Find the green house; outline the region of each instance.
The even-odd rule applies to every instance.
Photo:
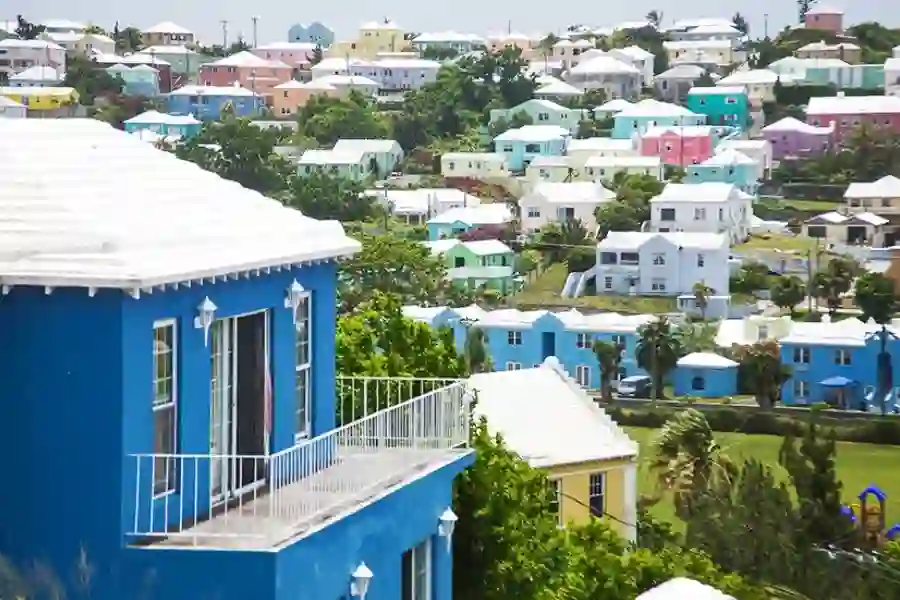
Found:
[[[453,239],[445,239],[425,243],[432,253],[443,257],[448,271],[448,277],[457,284],[468,289],[486,288],[496,290],[505,295],[514,292],[514,252],[505,244],[497,240],[490,240],[466,242]]]

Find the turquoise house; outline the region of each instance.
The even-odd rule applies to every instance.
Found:
[[[14,155],[25,164],[53,164],[53,169],[22,169],[15,175],[36,201],[58,207],[50,221],[42,211],[22,211],[5,225],[29,250],[1,266],[0,330],[9,349],[0,364],[5,401],[0,404],[0,438],[7,475],[17,483],[0,494],[0,507],[9,517],[0,522],[0,553],[28,582],[35,563],[54,597],[88,597],[92,600],[386,600],[409,599],[452,600],[453,534],[457,519],[451,508],[453,479],[474,460],[468,441],[472,394],[464,381],[345,377],[335,371],[337,262],[360,249],[336,221],[317,221],[98,122],[90,119],[0,119],[0,156]],[[7,212],[18,200],[0,199]]]
[[[571,134],[568,129],[554,125],[528,125],[522,127],[508,130],[494,138],[495,152],[502,154],[506,159],[509,170],[514,171],[523,171],[536,156],[561,156],[565,155]]]
[[[433,255],[441,256],[447,268],[448,278],[460,287],[472,290],[481,289],[493,289],[505,295],[514,291],[514,266],[515,256],[513,250],[499,240],[484,240],[465,242],[455,239],[443,239],[425,243]]]
[[[126,95],[133,96],[155,97],[160,94],[160,75],[158,70],[148,65],[142,64],[131,67],[121,64],[115,64],[105,69],[107,73],[116,78],[120,79],[123,83],[122,93]]]
[[[813,85],[831,85],[841,89],[852,89],[875,90],[884,87],[885,79],[885,71],[884,64],[859,64],[834,67],[808,67],[805,72],[804,82]]]
[[[147,111],[124,122],[125,131],[129,133],[135,133],[146,130],[164,136],[188,139],[198,134],[203,124],[191,115],[173,115],[161,113],[157,111]]]
[[[563,128],[573,134],[577,132],[580,121],[584,119],[586,114],[585,109],[575,109],[566,107],[545,99],[531,99],[507,109],[491,109],[490,114],[490,123],[492,124],[500,120],[511,121],[513,116],[521,113],[528,116],[532,124],[539,125],[551,125]]]
[[[674,386],[674,395],[679,396],[689,396],[705,398],[718,398],[735,395],[737,390],[738,363],[722,356],[713,353],[697,352],[685,356],[678,360],[673,378]]]
[[[634,139],[635,135],[640,135],[652,127],[672,127],[698,125],[706,125],[706,115],[698,114],[682,106],[653,99],[645,99],[624,108],[613,116],[614,122],[612,137],[616,139]]]
[[[695,184],[709,182],[727,183],[734,185],[744,192],[755,195],[760,183],[758,178],[760,171],[758,163],[746,155],[736,150],[729,148],[715,154],[703,162],[699,164],[686,167],[685,183]]]
[[[742,86],[719,86],[717,87],[693,87],[688,93],[686,100],[686,105],[692,112],[706,116],[706,124],[714,126],[726,126],[745,130],[750,122],[750,103],[746,88]]]
[[[486,204],[482,205],[453,208],[437,215],[426,222],[429,242],[454,238],[471,230],[487,226],[504,226],[510,223],[513,218],[511,211],[506,204]]]

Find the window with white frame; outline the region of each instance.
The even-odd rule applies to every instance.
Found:
[[[307,293],[302,296],[297,312],[297,320],[295,330],[295,415],[294,428],[295,438],[304,438],[310,436],[311,412],[311,333],[310,313],[311,295]]]
[[[582,387],[589,388],[591,381],[591,370],[589,366],[583,365],[576,365],[576,380]]]
[[[174,490],[176,478],[176,463],[174,455],[177,447],[177,402],[176,369],[176,325],[174,320],[158,322],[154,324],[153,373],[153,395],[154,440],[153,489],[155,495],[163,494]]]
[[[793,362],[801,364],[808,364],[810,361],[810,349],[807,347],[795,347],[793,350]]]
[[[662,292],[666,290],[666,279],[651,279],[651,291],[657,291]]]
[[[509,371],[520,370],[522,367],[521,363],[512,361],[510,361],[506,363],[506,370]]]
[[[522,331],[508,331],[508,345],[513,345],[518,346],[522,345]]]
[[[694,208],[694,221],[701,221],[706,219],[706,208]]]
[[[796,399],[805,399],[808,397],[809,389],[809,385],[807,381],[798,379],[794,381],[794,394]]]
[[[527,212],[527,216],[530,218],[539,218],[541,214],[540,211],[539,207],[528,207]]]
[[[585,333],[578,333],[576,339],[576,347],[582,349],[591,347],[591,342],[590,335]]]
[[[605,486],[605,473],[595,473],[590,475],[589,482],[589,505],[592,516],[600,517],[605,514],[604,492]]]
[[[664,265],[666,264],[666,260],[665,255],[664,253],[655,253],[653,256],[653,264],[656,265]]]
[[[401,560],[402,583],[401,600],[432,600],[432,541],[430,536],[425,541],[404,553]]]
[[[560,481],[555,479],[549,479],[550,501],[550,513],[557,515],[557,519],[561,522],[561,513],[560,509],[562,489]]]
[[[612,277],[606,276],[608,277],[604,277],[604,289],[608,290],[612,289],[613,279]]]
[[[615,334],[611,338],[613,345],[624,348],[625,344],[625,337],[619,334]]]
[[[851,364],[851,354],[849,350],[843,349],[839,349],[835,351],[835,364],[843,366],[847,366]]]
[[[697,255],[697,267],[701,268],[704,267],[705,263],[705,258],[703,254],[702,253]]]

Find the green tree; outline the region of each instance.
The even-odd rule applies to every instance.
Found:
[[[602,203],[595,211],[595,218],[598,225],[598,237],[602,238],[612,231],[639,231],[643,223],[650,218],[649,204],[644,204],[638,201],[613,201]]]
[[[716,338],[718,330],[718,322],[690,322],[675,328],[674,333],[677,337],[683,354],[688,354],[696,352],[711,352],[717,349]]]
[[[746,37],[749,33],[749,24],[745,18],[740,12],[736,12],[732,18],[732,23],[733,27],[739,31]]]
[[[754,261],[748,261],[743,263],[737,274],[731,276],[729,285],[731,293],[752,294],[760,290],[768,289],[769,285],[769,269],[765,264]]]
[[[692,290],[696,307],[700,310],[702,319],[706,319],[706,313],[708,306],[710,296],[715,293],[714,290],[707,285],[702,281],[694,283]]]
[[[751,345],[743,346],[736,346],[733,351],[734,359],[739,362],[739,388],[744,392],[753,394],[759,406],[765,408],[772,408],[781,398],[782,385],[791,377],[791,369],[782,363],[780,346],[773,340],[764,340]]]
[[[695,409],[688,409],[678,413],[666,422],[652,442],[649,468],[656,482],[657,491],[654,500],[658,500],[664,494],[671,493],[676,513],[681,519],[687,521],[695,514],[694,507],[697,492],[706,489],[720,479],[727,479],[734,465],[715,439],[711,428],[705,416]]]
[[[803,281],[799,277],[791,275],[784,275],[774,278],[771,287],[771,300],[777,306],[783,309],[787,309],[793,319],[797,304],[802,302],[806,295],[806,287]]]
[[[286,186],[287,178],[293,170],[290,164],[274,152],[274,148],[286,133],[277,129],[264,129],[256,126],[248,119],[235,117],[233,113],[223,115],[220,121],[204,123],[200,133],[186,142],[177,146],[175,153],[179,158],[193,162],[202,168],[263,194],[282,192]]]
[[[115,42],[115,51],[120,54],[138,52],[143,48],[141,32],[138,28],[130,26],[120,30],[118,21],[116,22],[111,36]]]
[[[843,295],[850,291],[855,276],[858,271],[858,265],[849,258],[837,257],[830,260],[825,270],[815,274],[810,287],[812,292],[818,297],[825,299],[828,307],[829,314],[833,316],[840,307]]]
[[[533,124],[533,120],[531,116],[524,111],[516,111],[508,120],[502,117],[493,122],[489,127],[489,133],[493,138],[509,130]]]
[[[586,229],[580,220],[570,219],[560,222],[549,222],[537,231],[534,238],[534,247],[541,252],[545,264],[555,264],[565,262],[572,255],[574,251],[582,247],[590,247],[594,243]]]
[[[639,328],[636,352],[636,358],[638,366],[646,371],[653,380],[654,399],[662,399],[665,377],[676,365],[677,361],[684,354],[681,344],[670,323],[665,316],[660,316],[658,320],[645,324]]]
[[[316,44],[316,45],[313,49],[311,54],[305,55],[308,61],[310,66],[314,66],[320,63],[324,58],[324,52],[322,47],[320,44]]]
[[[431,46],[425,48],[422,54],[422,57],[427,60],[432,60],[441,62],[453,59],[458,57],[460,53],[456,50],[451,48],[439,48]]]
[[[74,88],[79,93],[79,100],[82,105],[93,105],[98,97],[109,98],[117,96],[121,94],[124,84],[121,79],[114,77],[87,58],[82,56],[72,56],[67,58],[67,67],[62,86]]]
[[[608,403],[612,401],[612,381],[618,374],[621,362],[621,358],[623,349],[620,345],[602,340],[594,340],[592,347],[593,352],[598,362],[600,373],[600,384],[603,401]]]
[[[381,212],[374,196],[364,194],[364,188],[359,182],[322,172],[315,171],[307,175],[294,175],[289,178],[288,187],[278,198],[285,204],[299,210],[304,214],[312,218],[345,222],[371,220]]]
[[[39,36],[46,31],[46,27],[42,25],[33,23],[25,19],[20,13],[16,18],[16,27],[14,31],[19,38],[23,40],[33,40],[38,39]]]
[[[880,273],[868,272],[859,277],[856,281],[854,290],[856,306],[862,311],[862,320],[867,321],[871,319],[880,324],[889,324],[895,310],[896,298],[893,280]]]
[[[155,107],[154,102],[149,98],[138,96],[128,96],[123,94],[107,95],[103,102],[98,106],[93,107],[91,115],[94,119],[100,120],[108,123],[117,129],[124,130],[124,122]]]
[[[389,121],[377,111],[374,101],[353,90],[345,98],[337,98],[321,95],[315,96],[298,111],[297,119],[299,124],[298,133],[315,140],[322,145],[332,145],[340,139],[383,139],[389,137]]]

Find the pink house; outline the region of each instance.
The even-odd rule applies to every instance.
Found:
[[[821,127],[808,124],[792,117],[786,117],[761,129],[762,136],[772,145],[773,158],[780,159],[787,157],[799,157],[820,155],[831,147],[833,138],[833,130],[831,126]]]
[[[204,65],[200,69],[200,81],[202,85],[221,86],[238,85],[264,96],[271,97],[274,87],[292,79],[293,69],[288,65],[282,62],[261,58],[248,51],[244,51]]]
[[[808,29],[825,30],[840,34],[843,30],[843,11],[827,6],[814,6],[804,15],[804,26]]]
[[[846,96],[840,93],[833,97],[817,97],[811,98],[807,107],[807,123],[817,127],[827,127],[834,123],[834,139],[838,142],[850,131],[862,124],[867,123],[878,129],[888,129],[900,135],[900,97],[882,95],[864,96]]]
[[[640,138],[639,145],[641,155],[659,157],[663,164],[682,167],[701,163],[711,157],[713,153],[713,128],[709,126],[691,125],[693,126],[661,127],[649,127]]]
[[[256,56],[265,60],[281,62],[291,67],[296,70],[308,71],[311,66],[310,60],[315,50],[316,45],[311,43],[301,42],[276,42],[251,49],[250,52]]]

